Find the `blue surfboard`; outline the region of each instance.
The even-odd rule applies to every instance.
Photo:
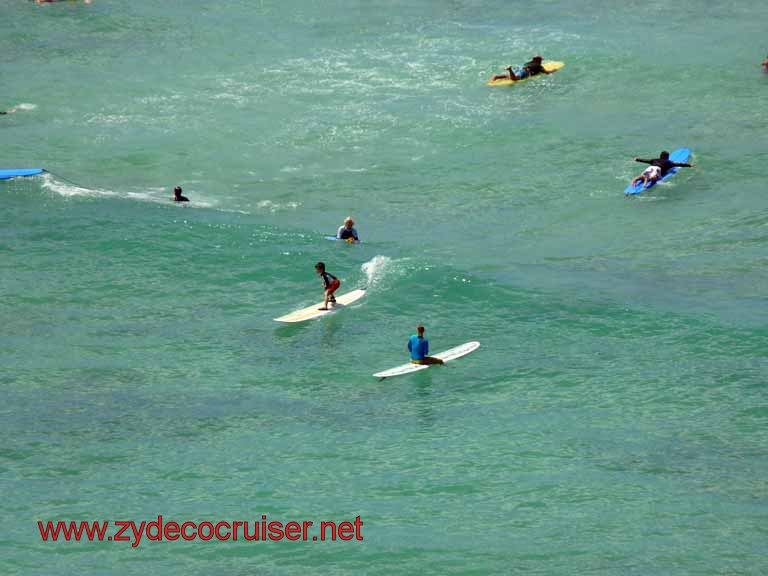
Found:
[[[652,181],[643,186],[640,181],[636,186],[628,185],[624,192],[627,195],[634,195],[645,191],[652,187],[659,182],[665,181],[670,178],[681,169],[676,167],[671,169],[665,176],[655,181]],[[677,163],[688,163],[691,156],[691,150],[687,148],[681,148],[672,152],[669,157],[670,160]]]
[[[31,169],[6,169],[0,170],[0,180],[11,179],[11,178],[20,177],[32,176],[40,174],[44,172],[44,169],[40,168],[35,168]]]
[[[336,241],[350,243],[335,236],[325,236],[324,238],[327,240],[332,241]],[[362,243],[359,241],[356,241],[351,243],[357,244]]]

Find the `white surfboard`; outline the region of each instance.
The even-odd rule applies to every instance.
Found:
[[[333,313],[362,298],[366,293],[365,289],[358,289],[336,297],[336,305],[329,304],[329,310],[318,310],[323,306],[322,302],[274,319],[276,321],[290,323],[301,322],[324,316]]]
[[[480,347],[480,343],[476,341],[471,341],[433,356],[446,362],[451,361],[469,354]],[[376,373],[372,376],[379,378],[384,378],[402,375],[426,369],[433,365],[424,365],[408,363],[388,370]]]

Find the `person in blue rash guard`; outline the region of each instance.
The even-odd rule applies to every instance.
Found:
[[[411,336],[408,343],[408,347],[411,357],[411,363],[416,364],[428,365],[437,364],[444,364],[444,361],[435,357],[428,356],[429,350],[429,342],[424,336],[424,327],[420,324],[417,328],[417,334]]]

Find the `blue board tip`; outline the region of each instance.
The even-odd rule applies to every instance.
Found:
[[[0,170],[0,180],[9,179],[17,177],[24,177],[38,175],[46,171],[41,168],[32,168],[30,169],[4,169]]]

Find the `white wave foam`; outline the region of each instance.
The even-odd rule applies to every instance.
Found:
[[[97,189],[91,189],[79,186],[73,183],[65,183],[56,180],[52,174],[48,173],[44,173],[42,187],[65,197],[112,197],[118,195],[114,192]]]
[[[30,111],[35,109],[38,107],[34,104],[28,103],[21,103],[14,106],[7,111],[9,113],[14,113],[18,111]]]
[[[361,268],[366,275],[368,279],[367,283],[368,287],[374,286],[376,284],[384,277],[391,268],[393,262],[391,258],[383,255],[376,255],[370,260],[362,264]]]
[[[275,212],[279,210],[294,209],[298,208],[301,204],[297,202],[288,202],[283,204],[274,202],[270,200],[264,200],[257,203],[257,207],[261,209],[266,209],[271,212]]]

